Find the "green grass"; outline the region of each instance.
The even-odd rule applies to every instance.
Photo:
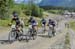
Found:
[[[74,30],[75,30],[75,21],[71,21],[70,23],[70,27]]]
[[[66,37],[65,44],[70,44],[70,39],[69,34],[68,32],[66,36],[65,39]]]
[[[64,49],[71,49],[70,44],[70,36],[68,32],[65,37],[65,45]]]
[[[0,26],[7,27],[10,22],[10,20],[0,20]]]

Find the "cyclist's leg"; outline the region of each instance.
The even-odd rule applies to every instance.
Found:
[[[53,36],[55,36],[55,27],[53,27],[52,32]]]
[[[21,25],[21,30],[23,33],[23,25],[21,23],[20,27]]]
[[[42,24],[42,29],[44,33],[45,31],[45,24]]]
[[[52,36],[52,32],[51,27],[49,27],[48,34],[49,38],[50,37]]]
[[[44,29],[46,32],[46,24],[44,24]]]
[[[36,25],[31,26],[33,27],[33,34],[37,34],[37,25]]]
[[[49,37],[53,37],[52,36],[53,32],[52,34],[53,28],[51,24],[49,24],[49,33],[48,31]]]
[[[16,35],[15,39],[18,39],[19,36],[17,32],[16,31]]]

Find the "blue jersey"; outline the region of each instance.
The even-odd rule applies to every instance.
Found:
[[[31,25],[37,25],[37,24],[36,20],[32,19],[34,20],[31,20]]]

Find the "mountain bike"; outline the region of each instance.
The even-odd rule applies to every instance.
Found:
[[[28,31],[30,39],[33,38],[31,39],[35,40],[37,36],[37,32],[35,28],[31,26],[32,27],[28,29],[30,30]]]

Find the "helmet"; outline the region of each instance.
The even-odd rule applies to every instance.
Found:
[[[51,19],[48,20],[51,21]]]
[[[11,14],[13,14],[13,16],[18,16],[17,12],[15,11]]]

